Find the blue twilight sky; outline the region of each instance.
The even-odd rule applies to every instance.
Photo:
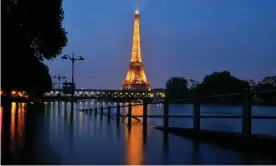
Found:
[[[64,0],[63,4],[65,13],[64,26],[68,34],[68,46],[63,50],[63,54],[73,54],[85,57],[85,61],[76,62],[75,80],[78,88],[120,89],[127,72],[131,54],[133,25],[133,13],[137,2],[141,11],[141,45],[146,74],[151,83],[153,88],[165,88],[165,83],[170,77],[180,76],[201,81],[205,75],[217,71],[228,70],[238,78],[258,80],[268,75],[276,75],[276,0]],[[45,62],[50,68],[50,74],[61,74],[71,80],[71,65],[70,61],[61,60],[61,55],[53,61]]]

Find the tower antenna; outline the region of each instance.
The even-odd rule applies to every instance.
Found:
[[[139,14],[138,4],[136,4],[135,14]]]

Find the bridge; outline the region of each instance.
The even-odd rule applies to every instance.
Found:
[[[134,15],[134,31],[133,36],[132,51],[130,63],[126,78],[122,86],[122,90],[115,90],[93,89],[75,89],[75,83],[73,82],[74,75],[72,71],[72,82],[70,83],[67,82],[63,83],[63,89],[55,89],[50,92],[45,94],[44,97],[45,100],[53,100],[58,99],[62,100],[71,95],[71,91],[73,87],[74,90],[74,100],[89,99],[96,99],[119,100],[123,101],[128,100],[137,100],[142,99],[159,100],[163,100],[165,97],[165,89],[158,89],[152,90],[150,83],[147,79],[144,69],[144,65],[142,62],[140,42],[140,14],[137,8]],[[74,57],[71,58],[67,56],[63,58],[74,60]],[[74,70],[72,66],[73,72]]]
[[[154,89],[149,91],[147,90],[114,90],[94,89],[75,89],[74,92],[74,96],[77,100],[86,99],[109,99],[114,100],[129,99],[133,100],[140,99],[142,99],[163,100],[165,97],[165,90],[163,89]],[[42,97],[45,99],[50,99],[54,100],[60,98],[65,98],[71,96],[71,94],[67,94],[63,93],[62,89],[53,89],[53,90],[47,93]]]

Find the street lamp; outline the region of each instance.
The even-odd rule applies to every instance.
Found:
[[[83,60],[85,59],[81,56],[79,56],[75,58],[74,53],[73,53],[71,57],[67,55],[62,56],[62,59],[69,60],[71,60],[72,64],[72,83],[71,81],[72,85],[72,89],[71,94],[72,99],[71,102],[71,107],[73,111],[73,102],[74,88],[73,89],[74,81],[74,65],[75,61],[79,60]]]
[[[58,88],[60,93],[61,93],[60,82],[61,79],[65,79],[67,77],[63,76],[62,77],[59,73],[58,77],[57,75],[55,75],[52,77],[58,79]]]
[[[55,89],[55,85],[58,84],[56,82],[52,82],[52,89]]]

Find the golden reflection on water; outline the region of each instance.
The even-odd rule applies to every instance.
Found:
[[[126,126],[125,131],[125,135],[127,143],[126,148],[126,164],[129,165],[142,165],[144,160],[143,151],[143,127],[141,123],[137,122],[137,120],[133,119],[132,120],[132,124],[130,132],[129,130]],[[143,113],[143,106],[141,105],[137,106],[133,106],[132,109],[132,114],[135,115],[142,115]],[[126,107],[126,115],[128,111]],[[142,120],[142,118],[138,118],[141,120]],[[124,120],[127,121],[127,118]]]
[[[2,136],[2,134],[3,127],[2,123],[3,109],[3,107],[1,107],[0,110],[0,123],[1,131],[0,132]]]
[[[14,102],[13,101],[11,108],[11,117],[10,132],[10,139],[13,140],[15,135],[15,131],[16,129],[15,130],[16,125],[15,122],[16,124],[15,120],[16,116],[15,118],[17,104]]]
[[[22,149],[24,145],[24,141],[25,125],[25,112],[26,104],[24,103],[20,103],[19,105],[17,119],[18,119],[17,130],[17,138],[18,146],[21,150]]]
[[[11,104],[11,110],[4,110],[6,111],[10,111],[10,121],[9,128],[10,136],[9,138],[11,143],[10,148],[11,151],[17,150],[21,150],[22,149],[24,145],[24,141],[25,135],[24,136],[25,130],[25,114],[26,104],[24,103],[18,103],[14,102],[12,103]],[[1,135],[2,133],[3,125],[8,125],[2,123],[3,119],[3,113],[4,109],[5,108],[1,107]]]

